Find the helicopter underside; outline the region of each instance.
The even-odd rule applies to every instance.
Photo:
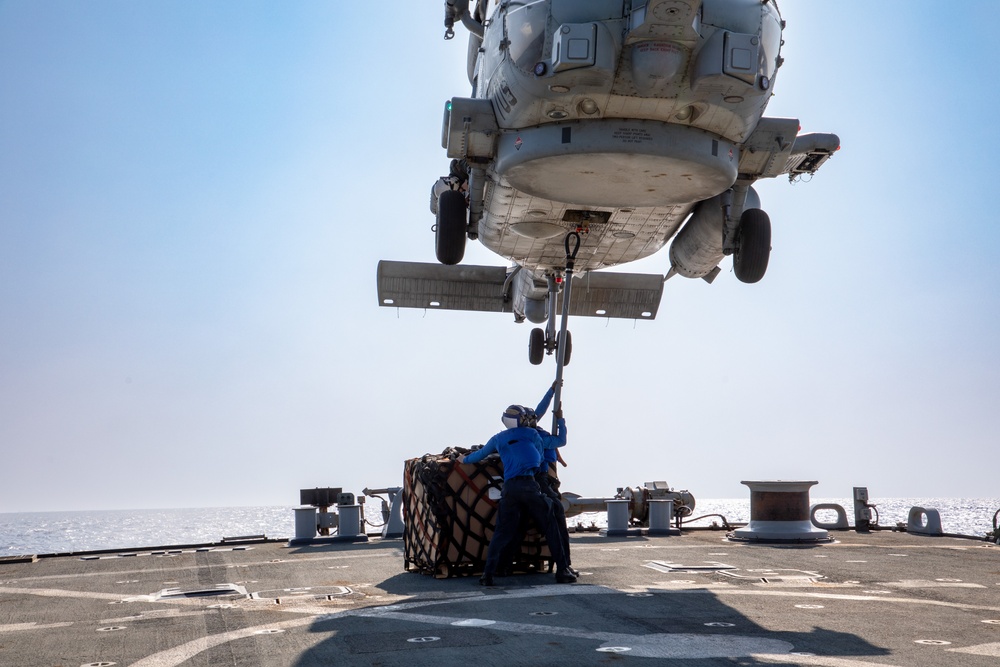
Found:
[[[581,245],[576,262],[579,271],[589,271],[624,264],[653,254],[660,250],[677,231],[692,209],[693,203],[646,207],[594,207],[563,203],[524,193],[500,181],[491,181],[487,184],[484,212],[478,226],[478,239],[487,248],[521,266],[544,270],[564,267],[566,255],[564,240],[567,234],[575,231],[581,235]]]
[[[716,135],[691,127],[649,120],[601,119],[572,123],[555,123],[501,133],[492,169],[516,189],[536,196],[588,206],[621,207],[647,207],[691,203],[707,199],[729,188],[736,181],[739,152],[735,145]]]

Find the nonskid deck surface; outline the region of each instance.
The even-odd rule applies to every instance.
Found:
[[[45,558],[33,562],[0,564],[0,664],[13,667],[96,666],[173,667],[201,665],[279,666],[336,665],[554,665],[655,664],[666,657],[671,665],[808,665],[850,667],[934,665],[995,666],[1000,655],[1000,547],[979,541],[886,533],[835,532],[836,543],[815,546],[728,543],[721,532],[691,532],[679,537],[611,539],[588,534],[572,536],[573,566],[583,573],[578,584],[557,586],[549,573],[497,579],[499,587],[481,588],[473,578],[443,580],[404,571],[400,540],[299,546],[271,543]]]

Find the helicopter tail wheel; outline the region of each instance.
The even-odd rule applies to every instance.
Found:
[[[437,220],[435,229],[436,257],[440,263],[448,265],[458,264],[463,258],[465,248],[468,216],[465,196],[460,191],[452,190],[446,190],[440,194],[438,202]]]
[[[768,215],[763,210],[752,208],[744,211],[741,217],[737,233],[736,247],[733,256],[733,265],[736,276],[742,283],[755,283],[762,279],[767,269],[771,245],[771,225]]]

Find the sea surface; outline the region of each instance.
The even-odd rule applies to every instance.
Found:
[[[10,513],[0,513],[0,556],[64,553],[102,550],[213,543],[231,537],[264,535],[269,538],[290,538],[294,536],[294,508],[290,506],[266,506],[189,509],[161,509]],[[940,512],[944,533],[983,537],[994,528],[994,516],[1000,508],[1000,498],[890,498],[871,500],[877,507],[879,526],[890,527],[906,522],[911,507],[935,508]],[[713,522],[723,525],[720,514],[730,523],[745,523],[750,519],[749,499],[697,499],[690,526],[710,526]],[[569,519],[569,523],[584,528],[600,528],[606,526],[606,513],[583,514]],[[381,523],[381,512],[378,502],[370,502],[366,507],[366,517],[371,523],[367,532],[377,532],[375,525]],[[811,503],[836,503],[845,508],[850,524],[854,523],[853,504],[848,498],[834,499],[811,499]],[[817,513],[818,520],[833,521],[834,513]]]

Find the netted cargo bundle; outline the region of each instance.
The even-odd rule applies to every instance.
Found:
[[[404,534],[404,563],[406,571],[416,571],[442,578],[479,574],[483,571],[489,543],[493,533],[503,474],[500,458],[494,454],[475,464],[464,464],[457,461],[470,450],[456,447],[447,449],[441,454],[407,460],[404,465],[403,504]],[[518,572],[551,569],[551,556],[544,538],[532,527],[526,534],[519,551],[513,554],[513,569]]]

